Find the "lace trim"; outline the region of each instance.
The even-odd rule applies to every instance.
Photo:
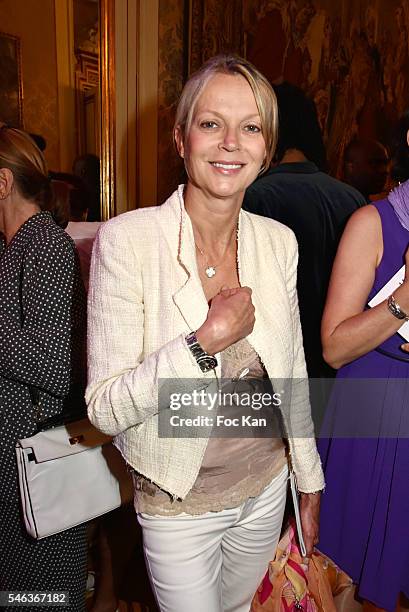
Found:
[[[258,496],[266,487],[274,477],[278,475],[288,461],[283,450],[283,454],[278,458],[260,476],[250,475],[246,476],[243,480],[223,492],[212,494],[189,493],[185,499],[172,502],[166,493],[160,490],[160,495],[151,496],[144,491],[136,490],[135,503],[136,511],[151,515],[168,516],[176,516],[182,513],[193,515],[199,515],[209,512],[216,512],[237,507],[249,499]]]
[[[258,355],[246,339],[243,339],[226,348],[222,353],[222,378],[238,378],[244,370],[249,370],[245,376],[246,377],[263,378],[266,374]]]
[[[271,454],[271,464],[259,474],[249,474],[226,490],[213,493],[206,491],[198,491],[193,488],[184,500],[172,500],[170,496],[156,485],[138,474],[134,473],[134,483],[136,492],[135,499],[136,510],[147,514],[165,516],[174,516],[184,513],[192,515],[200,515],[210,511],[217,512],[239,506],[250,498],[258,496],[271,481],[282,469],[286,462],[284,445]],[[245,380],[249,378],[263,379],[266,375],[264,368],[258,355],[245,338],[223,350],[222,355],[222,375],[223,379]],[[227,465],[228,470],[234,468]]]

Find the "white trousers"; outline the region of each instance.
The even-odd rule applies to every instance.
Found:
[[[281,529],[286,497],[288,470],[287,465],[258,497],[252,498],[236,508],[194,516],[184,514],[169,517],[153,516],[141,513],[138,518],[143,531],[144,550],[149,575],[161,612],[249,612],[252,598],[267,569],[269,561],[273,560]]]

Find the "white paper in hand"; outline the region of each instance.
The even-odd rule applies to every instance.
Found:
[[[386,299],[403,283],[405,275],[405,265],[403,265],[395,274],[379,291],[368,303],[368,307],[373,307],[377,305]],[[405,322],[398,330],[398,333],[407,341],[409,341],[409,322]]]
[[[298,539],[301,553],[303,557],[306,557],[306,548],[303,536],[302,529],[301,519],[300,515],[299,500],[298,493],[296,485],[294,470],[290,470],[289,478],[293,504],[295,516]]]

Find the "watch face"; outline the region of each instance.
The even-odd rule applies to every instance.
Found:
[[[200,359],[199,365],[201,369],[204,373],[209,371],[213,369],[217,366],[217,361],[214,357],[210,356],[205,356]]]

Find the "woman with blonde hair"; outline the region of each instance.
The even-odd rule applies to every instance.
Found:
[[[101,228],[95,244],[91,268],[89,310],[89,382],[86,394],[90,418],[99,429],[116,436],[116,445],[134,471],[135,503],[142,529],[147,567],[161,611],[245,612],[274,552],[280,533],[286,496],[288,469],[285,449],[274,415],[269,426],[249,434],[245,426],[217,433],[218,423],[235,418],[241,407],[231,404],[212,412],[209,402],[229,378],[234,392],[273,391],[268,379],[274,379],[275,392],[281,392],[280,381],[306,378],[296,290],[297,246],[291,230],[273,221],[240,210],[245,190],[270,163],[276,143],[277,107],[274,93],[265,78],[248,61],[232,56],[219,56],[210,60],[187,82],[179,102],[174,132],[178,152],[184,159],[188,180],[162,206],[134,211],[113,219]],[[303,525],[309,554],[318,535],[319,492],[325,485],[314,440],[307,392],[295,394],[282,413],[302,500]],[[177,399],[199,396],[201,400],[175,416]],[[165,391],[167,383],[178,392],[170,398]],[[183,412],[185,427],[171,424],[181,421]]]
[[[65,603],[73,610],[85,610],[86,541],[85,524],[35,542],[25,531],[19,507],[19,492],[15,448],[18,439],[30,437],[51,417],[62,414],[66,408],[66,401],[80,385],[76,370],[80,373],[85,317],[85,302],[78,261],[73,242],[56,221],[65,227],[67,220],[58,215],[55,221],[51,213],[57,203],[42,154],[28,134],[0,123],[0,438],[0,515],[1,519],[0,542],[0,591],[66,592]],[[26,604],[29,609],[38,609]]]

